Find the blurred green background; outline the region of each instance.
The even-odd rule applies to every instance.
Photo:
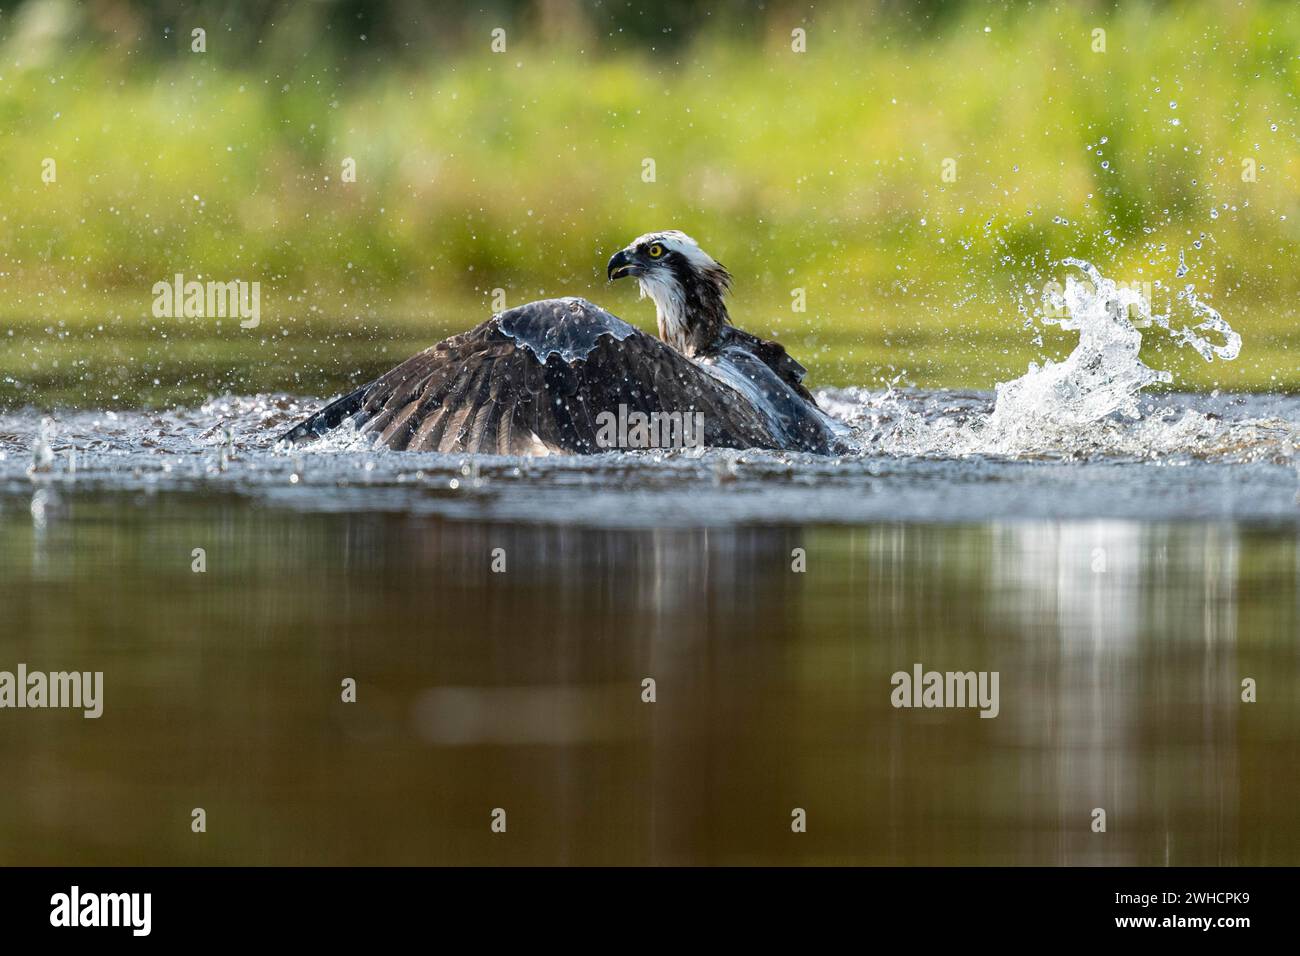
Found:
[[[1157,300],[1190,282],[1245,338],[1238,361],[1209,365],[1159,331],[1149,333],[1148,362],[1173,371],[1176,387],[1291,390],[1300,386],[1296,300],[1300,287],[1300,8],[1293,2],[1122,4],[685,3],[609,4],[548,0],[472,4],[252,3],[29,0],[0,10],[0,405],[167,405],[225,391],[329,394],[488,316],[497,287],[510,305],[547,295],[583,294],[649,330],[654,313],[631,286],[604,283],[604,260],[638,233],[671,226],[688,231],[736,274],[735,322],[784,341],[818,384],[989,388],[1041,358],[1068,355],[1076,336],[1032,321],[1043,283],[1065,276],[1059,258],[1080,255],[1114,279],[1152,284]],[[174,276],[261,282],[261,323],[152,317],[152,283]],[[206,53],[191,52],[193,28],[206,29]],[[793,288],[806,289],[807,312],[792,311]],[[357,182],[340,181],[347,158],[356,160]],[[806,53],[791,50],[794,29],[806,31]],[[55,159],[56,182],[42,182],[44,159]],[[490,49],[495,28],[505,30],[505,52]],[[643,160],[654,159],[655,182],[643,182]],[[942,179],[944,159],[955,160],[956,180]],[[1175,326],[1191,317],[1175,303]]]

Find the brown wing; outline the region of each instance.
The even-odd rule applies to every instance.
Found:
[[[786,384],[801,397],[815,407],[818,403],[812,394],[802,383],[807,371],[804,366],[788,354],[784,346],[777,342],[763,339],[753,334],[734,327],[730,327],[724,332],[730,341],[743,346],[757,356]]]
[[[374,381],[321,409],[282,437],[293,442],[309,440],[348,422],[393,450],[512,454],[600,452],[601,413],[702,413],[704,444],[728,447],[777,447],[763,416],[724,385],[675,350],[582,299],[558,299],[532,303],[497,315],[470,331],[448,339],[416,355]]]

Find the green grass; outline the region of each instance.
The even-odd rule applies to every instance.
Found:
[[[487,315],[491,289],[504,288],[510,305],[543,295],[584,294],[648,329],[650,312],[629,287],[603,283],[604,259],[637,233],[672,225],[690,232],[735,272],[737,324],[781,338],[820,384],[874,384],[895,378],[924,387],[984,387],[1022,372],[1029,361],[1068,353],[1074,336],[1049,331],[1040,350],[1023,321],[1024,290],[1062,276],[1061,256],[1084,256],[1115,279],[1196,285],[1245,338],[1241,359],[1212,365],[1167,344],[1151,362],[1174,371],[1179,388],[1298,389],[1300,262],[1300,15],[1292,3],[1249,2],[1229,8],[1214,4],[970,13],[925,36],[834,6],[808,23],[808,53],[790,52],[787,25],[773,14],[765,37],[739,39],[722,24],[671,56],[539,44],[517,29],[507,55],[467,48],[457,58],[349,72],[321,53],[287,64],[191,55],[145,63],[103,43],[43,51],[12,31],[0,77],[0,345],[0,404],[163,404],[230,389],[331,392]],[[151,318],[152,283],[175,273],[262,282],[262,327]],[[791,288],[807,289],[808,312],[791,312]],[[358,182],[339,182],[344,157],[357,160]],[[1091,52],[1091,29],[1107,29],[1107,53]],[[43,158],[56,159],[57,182],[40,181]],[[943,159],[957,160],[956,182],[940,179]],[[642,182],[642,159],[655,159],[656,182]],[[1258,181],[1242,182],[1243,159],[1257,163]],[[1180,253],[1190,273],[1175,280]]]

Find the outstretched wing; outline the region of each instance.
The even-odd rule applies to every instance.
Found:
[[[326,406],[281,437],[292,442],[309,440],[347,422],[391,448],[425,451],[518,454],[600,452],[601,413],[675,413],[702,416],[704,445],[732,447],[778,447],[765,418],[717,379],[668,346],[582,298],[536,301],[497,315],[477,327],[424,350],[372,382]]]

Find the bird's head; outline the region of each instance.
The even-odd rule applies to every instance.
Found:
[[[670,230],[643,235],[612,256],[607,265],[607,278],[612,281],[627,276],[636,277],[642,296],[651,298],[656,305],[660,338],[688,356],[705,351],[716,341],[720,328],[730,322],[723,300],[731,285],[731,275],[691,238],[680,231]]]

